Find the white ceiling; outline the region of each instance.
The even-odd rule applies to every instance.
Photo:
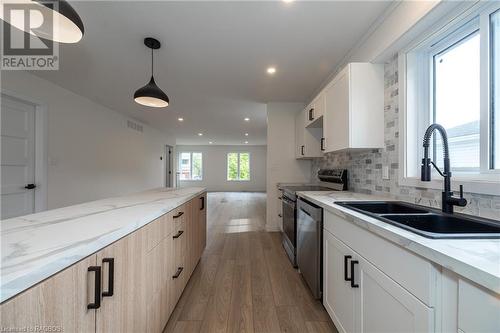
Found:
[[[36,71],[35,74],[106,106],[175,136],[178,144],[207,144],[209,140],[217,144],[242,144],[246,139],[251,144],[266,144],[266,114],[265,103],[272,101],[287,102],[306,102],[342,59],[390,4],[386,1],[300,2],[285,3],[281,1],[267,2],[151,2],[147,1],[119,2],[71,1],[85,23],[85,36],[79,44],[60,46],[60,71]],[[143,45],[143,37],[153,36],[162,42],[162,48],[155,53],[155,80],[170,98],[171,106],[161,109],[142,107],[133,101],[133,92],[150,80],[150,51]],[[266,74],[266,69],[270,64],[276,66],[278,72],[272,77]],[[178,116],[185,119],[182,124],[177,121]],[[243,117],[250,117],[250,122],[243,121]],[[243,137],[246,131],[250,134],[248,138]]]

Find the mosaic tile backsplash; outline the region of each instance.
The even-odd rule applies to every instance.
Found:
[[[398,118],[399,114],[398,101],[398,64],[396,55],[385,67],[385,110],[384,114],[385,122],[385,148],[376,150],[327,153],[321,158],[313,159],[312,170],[314,179],[319,168],[344,168],[348,170],[349,178],[349,190],[367,194],[389,195],[399,200],[434,207],[441,207],[441,190],[402,186],[398,185],[399,162],[398,164],[399,136]],[[466,207],[454,207],[459,212],[500,220],[500,196],[483,195],[470,193],[463,193],[468,202]],[[382,166],[386,164],[389,168],[389,180],[382,179]]]

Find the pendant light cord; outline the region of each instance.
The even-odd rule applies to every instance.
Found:
[[[153,53],[153,48],[151,48],[151,65],[152,63],[151,67],[152,73],[152,78],[153,76],[154,70]]]

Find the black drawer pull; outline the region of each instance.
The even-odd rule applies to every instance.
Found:
[[[105,297],[109,297],[113,296],[114,290],[114,258],[103,258],[102,262],[104,263],[108,263],[109,267],[108,268],[108,290],[102,292],[102,296]]]
[[[305,146],[303,144],[301,147],[301,155],[304,156],[304,150]]]
[[[94,302],[92,303],[87,304],[87,309],[96,309],[100,308],[101,302],[101,267],[99,266],[91,266],[89,267],[88,268],[88,272],[94,272],[95,289],[94,290]]]
[[[205,197],[203,196],[201,197],[200,198],[201,202],[201,206],[200,210],[204,210],[205,208]]]
[[[354,288],[359,288],[359,285],[355,283],[355,264],[358,264],[358,261],[356,260],[352,260],[350,264],[351,268],[351,287]]]
[[[172,217],[175,219],[181,217],[184,213],[185,212],[180,212]]]
[[[351,281],[351,278],[348,277],[348,261],[353,257],[349,255],[345,255],[344,258],[344,277],[345,281]]]
[[[315,120],[314,119],[314,108],[311,108],[309,111],[309,121]]]
[[[179,277],[183,270],[183,267],[179,267],[175,274],[175,275],[172,276],[173,279],[175,279]]]
[[[176,239],[180,237],[184,232],[183,230],[179,230],[177,234],[173,236],[173,239]]]

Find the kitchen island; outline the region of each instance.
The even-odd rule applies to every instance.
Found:
[[[61,325],[65,331],[87,331],[95,322],[97,326],[107,309],[115,317],[117,308],[124,307],[123,320],[119,325],[140,329],[149,322],[156,323],[151,331],[160,331],[173,309],[200,257],[206,243],[206,194],[204,188],[193,187],[180,189],[160,188],[125,196],[95,201],[1,221],[1,297],[2,327],[18,327],[19,323],[38,325]],[[73,301],[67,305],[72,308],[66,315],[56,308],[58,303],[65,302],[65,298]],[[41,304],[43,311],[29,311],[30,303]],[[138,312],[135,318],[129,318],[127,311],[136,306]],[[161,318],[147,318],[150,312],[156,313],[157,308],[163,311],[156,316]],[[103,331],[116,330],[117,327],[103,326]],[[93,309],[99,309],[101,315],[94,313]],[[111,311],[113,302],[119,304]]]

